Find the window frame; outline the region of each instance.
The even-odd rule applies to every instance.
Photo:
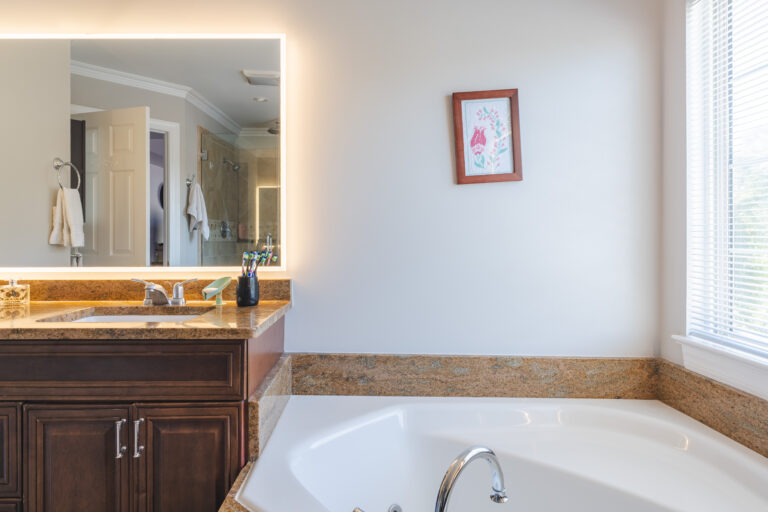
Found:
[[[692,174],[702,170],[692,168],[689,157],[686,182],[687,206],[686,230],[688,241],[686,251],[686,336],[672,336],[681,345],[684,366],[688,369],[756,395],[768,399],[768,344],[745,338],[736,333],[732,336],[717,333],[718,315],[712,314],[713,333],[692,327],[691,315],[697,308],[692,306],[692,286],[696,281],[692,276],[692,248],[696,245],[691,242],[692,223],[698,220],[699,210],[693,216],[691,195],[694,189]],[[724,165],[716,167],[715,174],[725,168],[726,176],[715,175],[715,181],[724,180],[726,193],[723,198],[715,196],[715,201],[711,203],[715,229],[722,231],[729,244],[733,244],[735,230],[733,177],[734,157],[734,115],[733,94],[734,80],[733,51],[734,27],[730,9],[728,14],[718,16],[711,25],[712,34],[725,33],[720,39],[713,35],[712,47],[725,42],[726,52],[711,50],[718,57],[712,62],[713,67],[721,67],[719,77],[726,77],[723,81],[711,87],[724,100],[720,109],[713,107],[712,126],[714,141],[719,136],[728,138],[725,144],[715,144],[714,151],[725,148],[726,154],[716,155],[714,160],[723,159]],[[734,297],[738,282],[733,276],[733,254],[716,257],[711,279],[720,283],[713,292],[726,294],[725,305],[734,311]],[[691,103],[690,34],[686,32],[686,103],[690,107]],[[690,108],[686,116],[688,154],[690,157],[692,137],[700,135],[699,130],[691,130]],[[689,27],[692,5],[698,0],[688,0],[686,11],[686,28]],[[726,265],[723,275],[722,262],[717,258],[724,258]],[[706,202],[710,198],[700,198],[697,202]],[[713,304],[719,306],[721,302],[714,300]],[[717,243],[712,244],[717,250]]]

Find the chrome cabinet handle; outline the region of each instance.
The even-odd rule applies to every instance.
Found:
[[[126,419],[122,419],[115,422],[116,442],[116,451],[115,458],[118,459],[122,458],[124,453],[127,449],[127,446],[121,445],[121,433],[122,425],[128,421]]]
[[[140,426],[144,421],[143,417],[138,420],[134,420],[134,449],[133,458],[139,458],[143,452],[145,448],[143,445],[139,445],[139,432]]]

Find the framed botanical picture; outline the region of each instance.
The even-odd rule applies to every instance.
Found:
[[[457,180],[458,184],[480,183],[522,180],[522,168],[520,148],[518,97],[518,89],[453,93],[453,102]]]

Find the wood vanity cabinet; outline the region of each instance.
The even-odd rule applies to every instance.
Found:
[[[217,512],[245,462],[247,437],[245,403],[282,353],[283,323],[282,318],[258,338],[242,340],[4,340],[0,345],[0,398],[6,401],[0,403],[0,512]]]
[[[177,511],[192,512],[216,511],[224,500],[241,467],[239,463],[238,424],[241,414],[239,407],[226,404],[196,405],[147,405],[136,405],[133,417],[140,445],[144,446],[144,453],[134,460],[136,511],[143,512]]]
[[[21,471],[20,445],[21,439],[21,418],[19,405],[15,403],[0,403],[0,512],[4,512],[3,498],[21,497],[20,475]]]
[[[129,512],[130,503],[129,454],[118,452],[118,436],[121,448],[127,445],[129,408],[108,406],[26,405],[24,409],[26,469],[24,491],[26,511]]]
[[[21,449],[21,412],[19,404],[13,403],[0,403],[0,512],[21,512],[21,464],[22,460],[20,455]]]
[[[31,404],[24,407],[26,433],[24,458],[26,462],[24,511],[29,512],[69,511],[86,512],[128,512],[132,510],[144,512],[215,512],[224,499],[240,468],[238,435],[241,412],[239,404],[214,403],[210,404],[133,404],[129,406]]]

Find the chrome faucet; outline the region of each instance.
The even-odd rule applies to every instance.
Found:
[[[451,464],[444,477],[438,492],[435,508],[435,512],[445,512],[454,485],[459,476],[464,468],[475,459],[485,459],[489,464],[491,468],[492,478],[492,493],[490,496],[491,501],[498,503],[504,503],[508,501],[504,484],[503,473],[495,453],[489,448],[480,446],[476,446],[468,449],[460,454]]]
[[[145,297],[143,301],[143,306],[162,306],[166,305],[177,306],[184,306],[186,302],[184,295],[184,285],[187,283],[197,281],[197,277],[180,282],[175,283],[173,287],[173,295],[170,299],[164,287],[158,284],[139,279],[133,278],[132,281],[141,283],[145,285]]]
[[[135,278],[130,280],[141,283],[145,285],[145,297],[143,301],[143,306],[159,306],[168,305],[170,301],[167,293],[161,285]]]

